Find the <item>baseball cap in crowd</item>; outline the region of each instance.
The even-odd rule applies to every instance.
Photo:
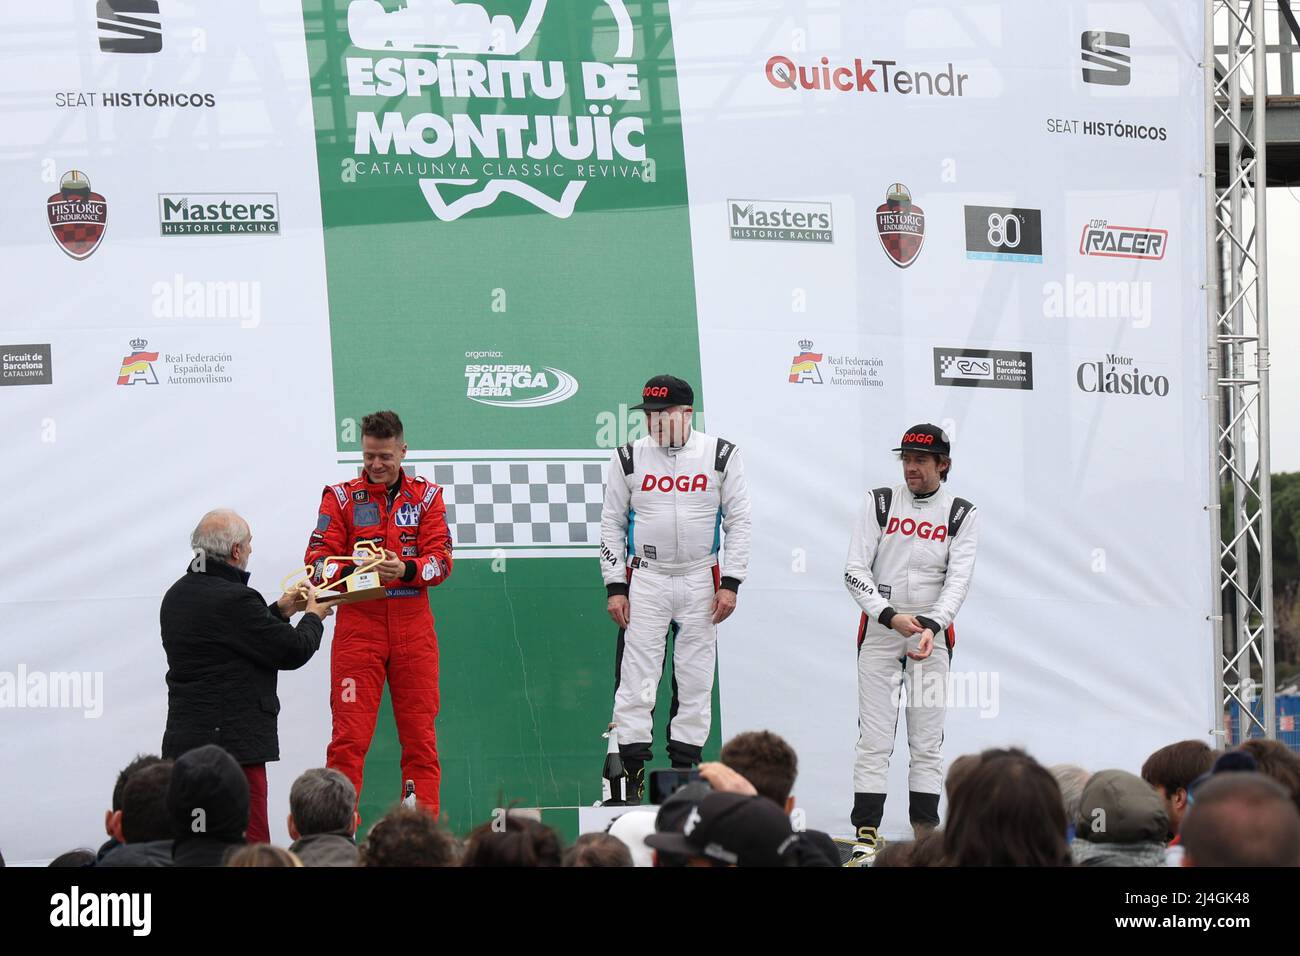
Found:
[[[792,829],[788,818],[776,804],[764,797],[718,792],[712,792],[692,803],[679,831],[665,832],[661,825],[658,832],[644,839],[654,849],[681,857],[702,857],[723,864],[744,867],[776,867],[797,865],[795,849],[798,838]],[[660,811],[661,819],[669,805],[667,800]]]
[[[922,423],[911,427],[904,434],[899,447],[891,450],[895,452],[914,451],[934,453],[944,455],[950,455],[950,441],[945,431],[937,426],[929,423]]]
[[[657,411],[674,406],[694,406],[694,396],[692,387],[682,379],[669,375],[657,375],[648,380],[643,389],[643,401],[630,407],[635,410]]]

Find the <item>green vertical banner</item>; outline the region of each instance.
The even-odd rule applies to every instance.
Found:
[[[634,17],[622,0],[520,0],[476,3],[441,0],[304,0],[317,140],[341,471],[359,462],[359,418],[374,409],[393,408],[403,417],[414,470],[444,486],[457,562],[449,583],[430,592],[441,652],[441,712],[438,722],[444,820],[457,831],[486,820],[497,806],[586,806],[600,799],[600,771],[612,698],[615,627],[608,618],[596,560],[604,467],[613,448],[644,433],[641,416],[627,411],[648,376],[667,371],[701,384],[683,149],[667,4],[637,4]],[[399,747],[386,701],[368,761],[361,813],[371,823],[400,796]],[[670,691],[667,669],[656,713],[661,751]]]

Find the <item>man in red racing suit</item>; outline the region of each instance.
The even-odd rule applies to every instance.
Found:
[[[363,419],[363,475],[325,488],[305,559],[316,585],[331,583],[352,572],[356,566],[327,557],[352,555],[359,544],[367,541],[386,556],[377,569],[388,598],[340,605],[331,651],[331,708],[333,728],[325,764],[349,776],[361,797],[364,762],[373,734],[385,680],[387,678],[400,743],[402,779],[414,781],[416,803],[436,816],[439,810],[440,769],[435,739],[435,719],[439,708],[438,649],[427,589],[445,582],[452,569],[452,548],[441,487],[420,477],[403,474],[401,463],[406,451],[400,419],[392,412],[380,412]]]

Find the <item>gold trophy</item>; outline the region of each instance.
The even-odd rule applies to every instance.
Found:
[[[356,564],[356,569],[352,574],[317,588],[317,600],[324,604],[337,605],[365,601],[387,597],[386,589],[381,585],[378,572],[374,570],[384,559],[384,552],[369,542],[358,542],[351,556],[328,556],[324,557],[323,576],[327,581],[343,564]],[[305,565],[284,579],[282,586],[285,592],[305,590],[311,586],[312,565]]]

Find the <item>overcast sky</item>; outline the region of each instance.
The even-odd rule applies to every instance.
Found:
[[[1267,198],[1268,238],[1269,323],[1271,354],[1270,400],[1272,472],[1300,471],[1300,425],[1297,421],[1297,412],[1300,408],[1300,263],[1296,260],[1297,238],[1300,234],[1300,188],[1275,188],[1269,190]]]

